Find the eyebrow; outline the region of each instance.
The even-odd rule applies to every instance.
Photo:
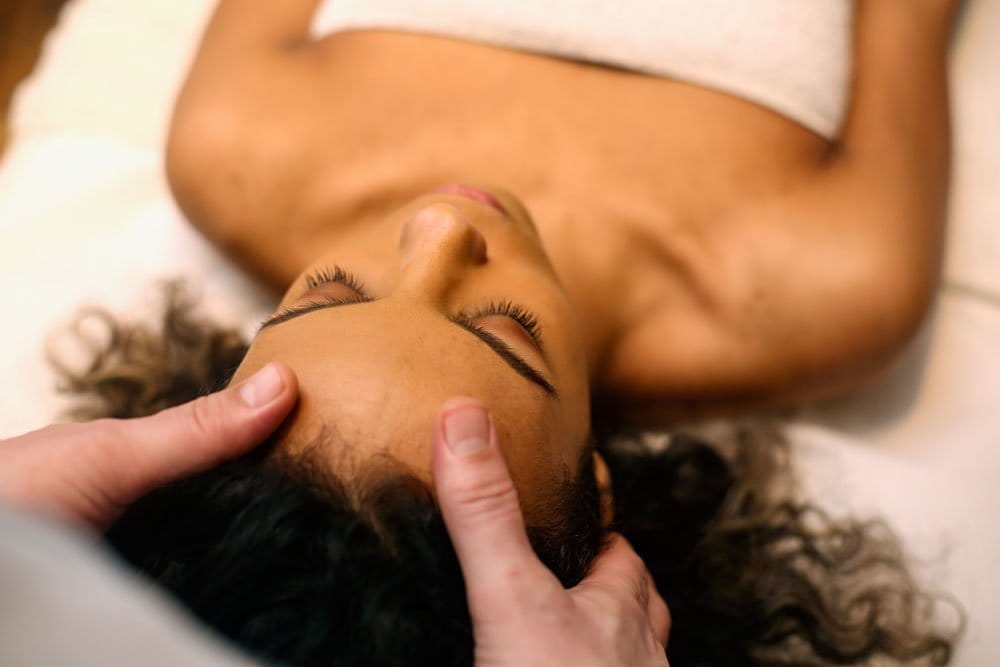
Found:
[[[558,400],[558,393],[554,386],[537,370],[529,364],[502,339],[488,331],[472,324],[449,319],[449,323],[471,334],[484,343],[511,368],[520,375],[542,388],[548,394]],[[257,335],[266,329],[316,311],[359,303],[363,301],[313,301],[297,307],[292,307],[275,316],[269,317],[259,327]]]

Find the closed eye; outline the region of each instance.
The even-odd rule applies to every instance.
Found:
[[[295,315],[300,308],[323,304],[327,306],[343,305],[373,301],[374,299],[367,291],[362,281],[351,272],[337,265],[322,267],[305,275],[305,282],[308,290],[313,290],[327,284],[335,284],[345,287],[356,294],[345,296],[325,296],[318,300],[312,300],[306,303],[283,309],[266,319],[260,328],[285,321]],[[541,327],[536,316],[525,307],[508,300],[502,301],[491,301],[468,312],[462,313],[453,321],[467,328],[478,319],[490,316],[503,316],[514,320],[526,332],[540,352],[544,353],[544,348]]]
[[[339,266],[335,265],[330,267],[324,267],[305,275],[305,280],[307,292],[328,284],[336,284],[351,290],[355,294],[343,296],[322,295],[302,303],[280,309],[265,319],[258,328],[258,333],[266,327],[281,323],[317,309],[373,301],[373,297],[368,294],[362,281],[353,274]]]
[[[321,268],[305,276],[306,285],[310,289],[329,283],[334,283],[342,285],[365,297],[367,301],[372,299],[365,290],[364,284],[355,275],[339,266],[334,266]]]
[[[539,326],[536,319],[527,310],[508,303],[492,304],[474,311],[473,316],[461,315],[449,321],[463,330],[471,333],[487,345],[509,366],[521,375],[541,387],[549,394],[557,398],[557,391],[544,375],[523,359],[501,338],[475,323],[473,319],[490,315],[505,315],[512,318],[525,329],[541,350],[542,346]],[[336,283],[349,288],[354,294],[336,296],[324,295],[279,310],[264,320],[258,329],[258,335],[265,329],[319,310],[368,302],[375,300],[364,291],[363,284],[350,274],[337,267],[333,270],[307,276],[306,283],[310,290],[327,283]]]
[[[491,301],[488,305],[478,308],[470,314],[462,314],[461,319],[471,322],[484,317],[496,315],[508,317],[518,323],[531,338],[540,351],[544,351],[541,333],[541,327],[538,322],[538,318],[526,308],[509,301]]]

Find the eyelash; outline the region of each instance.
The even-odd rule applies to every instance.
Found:
[[[479,307],[472,312],[459,315],[459,321],[465,326],[481,329],[474,321],[478,318],[495,315],[510,317],[520,324],[542,350],[541,327],[536,316],[524,307],[509,301],[491,301],[487,304]],[[309,289],[328,283],[338,283],[357,293],[356,297],[323,298],[323,302],[352,303],[372,301],[372,297],[366,293],[363,282],[350,272],[338,266],[322,268],[305,276],[306,284]],[[274,314],[276,319],[289,311]]]
[[[339,266],[321,268],[315,272],[306,275],[306,283],[308,288],[311,289],[326,283],[338,283],[358,293],[358,295],[367,301],[372,299],[366,293],[363,283],[353,274],[343,269]]]
[[[541,328],[536,316],[525,308],[510,301],[491,301],[486,305],[478,308],[471,314],[464,314],[460,316],[464,324],[474,326],[473,320],[486,316],[497,315],[506,316],[518,322],[526,331],[540,348],[542,349]]]

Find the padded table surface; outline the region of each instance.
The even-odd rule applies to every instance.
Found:
[[[43,342],[82,304],[101,304],[127,316],[149,316],[156,308],[155,280],[185,275],[202,288],[208,313],[251,330],[274,304],[267,292],[229,264],[187,225],[169,196],[161,166],[169,110],[212,4],[206,0],[73,0],[48,39],[40,66],[18,92],[12,114],[12,141],[0,167],[0,264],[6,288],[0,291],[0,309],[8,318],[0,333],[0,368],[11,381],[0,395],[0,438],[50,423],[63,406],[43,357]],[[954,664],[970,667],[1000,664],[1000,576],[1000,534],[994,518],[1000,510],[1000,113],[1000,0],[974,0],[967,5],[953,51],[955,162],[945,277],[934,313],[893,371],[874,387],[848,398],[810,408],[788,425],[806,492],[835,513],[882,514],[904,535],[925,581],[960,598],[971,620]]]

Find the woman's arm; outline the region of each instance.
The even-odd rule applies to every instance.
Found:
[[[203,37],[201,58],[207,50],[209,56],[214,51],[227,54],[293,48],[307,37],[310,24],[321,0],[220,0]]]
[[[222,0],[215,9],[174,109],[166,151],[166,173],[173,195],[189,221],[237,262],[256,267],[281,289],[288,278],[273,270],[273,258],[248,256],[244,239],[262,230],[283,233],[275,223],[274,211],[293,211],[301,185],[311,167],[301,156],[301,101],[316,84],[302,75],[310,68],[295,67],[304,49],[295,48],[309,42],[309,27],[319,0]],[[272,175],[263,182],[257,175],[263,172]]]
[[[908,0],[863,0],[859,3],[856,33],[856,74],[851,107],[839,146],[829,167],[829,188],[843,188],[868,204],[874,220],[882,220],[875,230],[888,245],[907,244],[933,265],[940,255],[949,173],[950,140],[947,80],[947,53],[958,2],[954,0],[923,2]]]
[[[694,396],[711,407],[748,408],[788,404],[842,392],[858,386],[883,369],[918,328],[932,300],[937,283],[943,238],[949,169],[949,121],[946,77],[948,45],[957,5],[956,1],[861,0],[857,7],[853,96],[842,138],[816,173],[802,184],[743,210],[710,228],[695,247],[701,297],[696,304],[667,304],[649,315],[622,340],[610,361],[609,394],[623,395],[626,415],[645,422],[673,416],[665,405],[677,404],[679,413],[698,407],[685,400]]]

